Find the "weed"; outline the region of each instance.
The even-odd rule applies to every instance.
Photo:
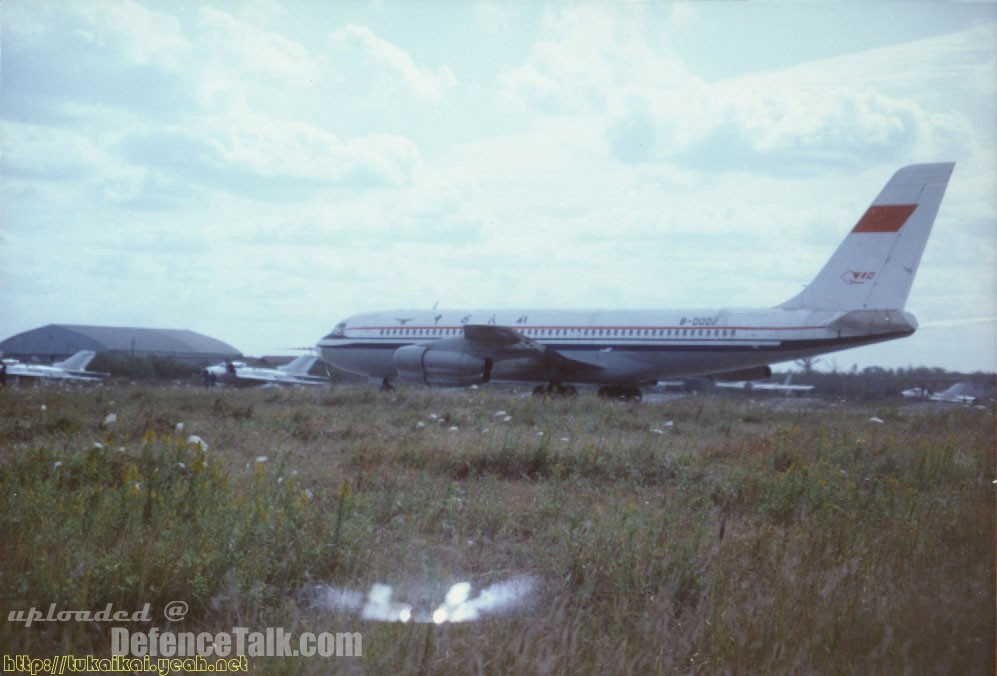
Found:
[[[267,673],[600,673],[993,672],[995,531],[993,411],[960,408],[912,413],[905,407],[878,407],[881,424],[869,424],[870,410],[844,407],[789,411],[700,397],[660,404],[623,405],[583,396],[571,401],[524,398],[498,390],[442,391],[403,388],[389,394],[362,387],[296,391],[102,387],[97,390],[46,388],[0,391],[0,603],[4,612],[55,602],[62,608],[140,608],[184,599],[191,606],[183,629],[221,631],[235,626],[362,630],[364,655],[356,661],[255,659],[252,670]],[[375,581],[395,585],[429,605],[455,580],[472,580],[476,587],[518,572],[543,581],[534,603],[519,613],[466,625],[373,624],[346,613],[319,614],[302,602],[299,591],[316,582],[366,590]],[[108,628],[76,622],[36,627],[0,623],[0,642],[8,651],[46,656],[63,652],[108,653]],[[193,434],[206,441],[209,450],[187,440]]]

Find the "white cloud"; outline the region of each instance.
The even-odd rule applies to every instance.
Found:
[[[549,13],[544,17],[543,38],[533,46],[527,64],[505,70],[498,78],[498,100],[521,110],[534,110],[550,113],[587,113],[603,111],[607,105],[607,97],[615,85],[612,65],[608,53],[618,21],[615,15],[596,5],[587,5]]]
[[[872,92],[845,88],[817,93],[794,91],[790,88],[779,90],[758,90],[749,85],[740,84],[718,92],[717,99],[724,102],[727,113],[725,120],[700,140],[705,146],[684,149],[693,154],[725,151],[733,160],[787,163],[792,166],[810,165],[823,166],[855,166],[859,157],[864,162],[898,162],[963,156],[972,150],[973,136],[969,123],[958,114],[929,112],[912,100],[896,98]]]
[[[487,0],[477,0],[474,4],[474,18],[477,25],[484,31],[491,34],[498,34],[512,27],[514,7],[506,3],[500,3]]]
[[[369,28],[352,24],[330,34],[326,43],[341,56],[336,61],[339,70],[351,78],[379,90],[380,96],[389,97],[392,89],[401,88],[420,99],[436,104],[457,86],[456,78],[448,67],[442,66],[435,71],[425,68],[420,68],[404,50],[376,36]]]
[[[344,142],[336,134],[305,123],[248,117],[227,119],[219,128],[175,126],[151,130],[137,129],[125,134],[119,143],[124,154],[133,164],[156,170],[194,184],[205,184],[253,199],[274,200],[300,199],[326,187],[337,186],[368,187],[405,185],[412,181],[422,164],[417,149],[408,139],[384,134],[374,134]]]
[[[141,66],[151,65],[173,71],[179,69],[191,52],[191,43],[183,36],[179,21],[168,13],[151,10],[133,0],[84,0],[76,4],[76,9],[85,22],[85,26],[77,29],[76,34],[84,40],[99,48],[112,44],[130,63]]]
[[[13,122],[8,122],[3,125],[3,151],[1,160],[4,176],[11,178],[31,178],[49,181],[78,179],[91,175],[104,152],[83,134],[68,129]]]
[[[521,111],[574,116],[603,115],[600,130],[612,155],[623,162],[676,161],[713,168],[751,165],[756,170],[787,171],[786,163],[822,169],[836,165],[854,167],[858,155],[881,163],[962,156],[974,151],[972,124],[964,115],[945,108],[932,109],[933,94],[922,102],[908,86],[900,61],[917,64],[921,71],[910,79],[922,84],[924,73],[946,78],[940,65],[953,65],[953,73],[978,74],[980,59],[988,55],[980,50],[981,27],[975,27],[959,35],[800,66],[711,84],[687,71],[666,38],[669,27],[693,20],[680,12],[655,25],[658,31],[635,29],[634,12],[610,12],[596,5],[558,11],[548,16],[541,40],[535,45],[526,64],[503,71],[497,82],[498,97]]]
[[[683,13],[669,14],[664,23],[650,20],[640,5],[625,6],[622,11],[599,5],[583,5],[548,13],[543,24],[542,39],[535,44],[525,64],[507,69],[499,75],[497,86],[499,101],[518,109],[560,114],[615,114],[625,107],[628,100],[653,95],[662,99],[671,97],[680,103],[687,88],[700,86],[700,82],[688,72],[671,45],[669,38],[672,22],[687,20]]]
[[[244,77],[264,77],[284,83],[301,84],[318,80],[320,67],[304,46],[262,26],[242,20],[210,7],[202,7],[199,12],[201,36],[204,45],[210,48],[209,56],[236,70]]]

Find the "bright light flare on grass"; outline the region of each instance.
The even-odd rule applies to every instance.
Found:
[[[361,612],[361,618],[369,620],[391,622],[407,622],[412,616],[412,608],[409,604],[392,602],[393,590],[391,586],[382,584],[374,584],[368,594],[366,603]]]
[[[362,619],[373,621],[431,623],[436,624],[469,622],[479,620],[484,616],[508,613],[523,607],[531,600],[536,588],[533,577],[521,576],[487,586],[476,596],[472,596],[472,585],[468,582],[458,582],[449,588],[441,605],[431,612],[414,608],[411,604],[393,599],[395,591],[390,585],[374,584],[365,597],[361,592],[326,586],[315,587],[313,599],[314,605],[327,610],[338,611],[359,612]]]

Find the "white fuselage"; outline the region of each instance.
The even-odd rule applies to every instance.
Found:
[[[308,375],[307,372],[290,372],[279,367],[275,368],[252,367],[241,361],[231,361],[204,368],[203,374],[207,385],[217,382],[227,385],[242,386],[252,386],[268,384],[275,385],[323,385],[329,383],[326,377]]]
[[[508,326],[526,338],[573,360],[596,367],[585,374],[569,378],[570,382],[602,384],[645,383],[671,377],[721,373],[740,370],[909,335],[917,327],[912,316],[894,311],[882,311],[882,316],[868,318],[860,331],[842,318],[855,312],[775,309],[619,310],[494,310],[402,310],[357,315],[346,319],[316,345],[324,361],[345,371],[378,378],[393,378],[398,375],[393,355],[401,347],[462,337],[465,325]],[[542,382],[550,376],[521,361],[506,359],[495,363],[492,380]]]
[[[26,379],[43,381],[76,382],[95,382],[104,378],[106,374],[81,370],[73,370],[54,365],[47,365],[23,363],[15,359],[3,359],[3,368],[5,377],[13,380]]]

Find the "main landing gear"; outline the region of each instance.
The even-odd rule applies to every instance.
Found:
[[[636,385],[612,385],[610,386],[601,386],[598,391],[599,398],[618,400],[633,401],[642,401],[642,392]],[[539,397],[577,397],[577,390],[574,386],[551,383],[546,385],[537,385],[533,390],[533,395]]]
[[[599,398],[616,399],[621,399],[627,401],[638,401],[642,400],[642,393],[640,389],[633,385],[613,385],[609,386],[601,386],[598,391]]]
[[[547,385],[537,385],[533,391],[533,396],[571,397],[577,397],[577,391],[575,387],[569,385],[565,386],[551,383]]]

